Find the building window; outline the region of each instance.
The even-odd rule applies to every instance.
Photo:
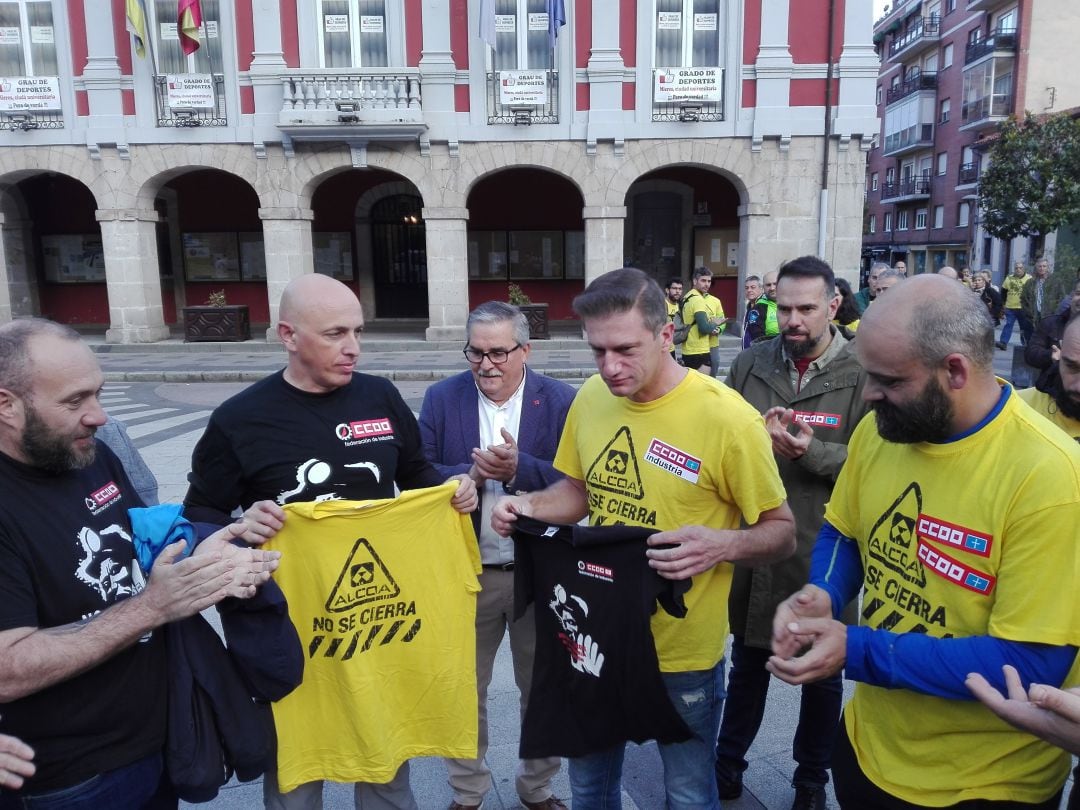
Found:
[[[655,0],[655,67],[716,67],[720,65],[720,0]],[[537,3],[541,11],[547,7],[546,0],[529,0]]]
[[[943,152],[937,154],[937,173],[940,177],[947,173],[947,152]]]
[[[0,74],[6,77],[25,76],[57,76],[59,72],[57,62],[56,40],[52,11],[52,3],[47,0],[3,0],[0,4]],[[173,12],[175,17],[175,2]]]
[[[897,212],[896,221],[896,229],[905,231],[909,229],[909,210],[904,209]]]
[[[871,191],[877,191],[879,187],[879,173],[874,171],[871,175]]]
[[[933,228],[939,229],[944,227],[944,205],[936,205],[934,208]]]
[[[880,106],[882,102],[882,86],[878,83],[876,90],[876,105]]]
[[[956,5],[956,0],[945,0],[944,13],[947,14],[955,11]]]
[[[925,230],[927,227],[927,209],[923,208],[918,208],[915,213],[915,229],[920,230]]]
[[[943,69],[951,66],[953,62],[954,47],[952,43],[948,43],[943,47],[942,64]]]
[[[317,0],[317,11],[320,35],[319,40],[320,64],[324,68],[387,67],[388,63],[386,4],[385,0]],[[496,14],[502,13],[497,3]]]
[[[892,232],[892,213],[885,213],[883,220],[883,232]]]
[[[886,185],[890,186],[894,184],[895,178],[895,170],[892,166],[886,170],[886,177],[885,179]]]
[[[873,235],[876,231],[876,225],[877,219],[876,215],[869,215],[868,226],[868,233]]]
[[[939,105],[939,123],[942,124],[946,123],[950,120],[951,103],[951,99],[942,99]]]
[[[154,0],[153,4],[155,52],[158,73],[163,75],[189,73],[222,74],[223,64],[219,23],[220,19],[219,0],[202,0],[201,5],[203,25],[200,34],[200,47],[190,55],[183,54],[177,28],[177,3],[173,0]]]
[[[1012,113],[1012,95],[1014,56],[988,59],[972,67],[964,73],[962,116],[963,122],[978,121],[992,116],[1003,117]]]
[[[510,280],[584,278],[584,231],[535,231],[519,230],[515,231],[469,231],[467,237],[468,273],[471,280]]]
[[[961,227],[965,227],[969,225],[970,209],[970,202],[959,202],[957,209],[957,225]]]

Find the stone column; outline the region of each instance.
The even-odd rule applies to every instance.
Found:
[[[253,89],[255,112],[254,120],[256,132],[260,125],[275,126],[282,107],[282,75],[288,69],[283,55],[280,0],[252,0],[254,48],[249,72]]]
[[[422,103],[425,119],[431,127],[456,126],[454,119],[455,104],[454,91],[457,69],[450,41],[450,0],[422,0],[422,49],[419,67],[423,89]],[[463,65],[469,64],[469,53],[457,55]],[[470,22],[469,27],[471,34],[473,26]],[[483,59],[482,52],[476,58]]]
[[[29,253],[27,249],[31,243],[31,222],[0,214],[0,323],[19,317],[30,317],[40,312],[38,290],[32,267],[27,260]]]
[[[428,282],[429,324],[425,336],[428,341],[465,340],[465,325],[469,309],[466,227],[469,209],[462,207],[424,207],[422,214],[425,223]]]
[[[104,3],[99,0],[83,0],[86,28],[87,60],[82,72],[82,80],[86,90],[90,114],[86,139],[87,144],[127,144],[127,138],[123,128],[123,116],[120,67],[116,52],[116,44],[114,32],[113,3]],[[124,22],[121,18],[118,25],[123,30]]]
[[[111,326],[106,333],[106,342],[123,344],[156,342],[167,339],[170,332],[164,321],[155,225],[160,218],[155,210],[123,209],[102,209],[95,213],[101,228]]]
[[[789,0],[763,0],[761,8],[761,35],[759,52],[755,64],[757,79],[757,89],[753,136],[756,141],[771,135],[789,136],[791,131],[790,85],[793,63],[789,48]]]
[[[314,273],[311,227],[314,212],[310,209],[298,208],[260,208],[258,213],[263,225],[264,244],[270,319],[270,326],[267,331],[267,341],[277,341],[276,329],[282,293],[289,282],[302,275]]]
[[[591,11],[593,22],[590,55],[587,66],[587,73],[589,85],[589,100],[587,144],[593,148],[598,139],[614,138],[618,142],[622,142],[624,129],[622,105],[623,81],[625,66],[619,43],[619,23],[622,4],[614,0],[593,0]],[[577,100],[572,72],[562,86],[571,89],[571,98]],[[626,13],[634,13],[632,4]],[[571,48],[572,53],[577,49]]]
[[[625,254],[624,243],[624,233],[627,210],[625,206],[587,206],[582,210],[585,227],[585,284],[587,285],[602,274],[623,266]]]

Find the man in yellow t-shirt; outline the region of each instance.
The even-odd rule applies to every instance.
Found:
[[[858,682],[846,712],[831,766],[840,808],[945,807],[968,801],[1005,802],[1009,806],[1057,807],[1070,759],[1059,749],[1013,729],[972,698],[964,682],[973,670],[1003,689],[1002,665],[1016,666],[1023,681],[1060,685],[1066,680],[1080,644],[1080,545],[1080,447],[1019,401],[1008,385],[993,376],[993,327],[983,303],[960,285],[934,274],[900,281],[889,293],[889,307],[870,307],[863,319],[855,349],[868,378],[863,392],[875,414],[862,421],[853,436],[814,551],[809,584],[778,608],[769,669],[791,684],[813,681],[844,668],[846,677]],[[861,626],[850,628],[835,620],[835,612],[863,588]],[[956,497],[956,481],[965,481],[979,498]]]
[[[1026,334],[1029,330],[1028,322],[1021,305],[1021,295],[1026,285],[1033,277],[1026,272],[1026,267],[1023,261],[1017,261],[1014,265],[1013,273],[1002,281],[1001,289],[1005,313],[1005,324],[1002,330],[999,341],[995,344],[998,349],[1005,350],[1009,344],[1014,326],[1018,322],[1021,330],[1022,343],[1026,342]]]
[[[719,337],[727,322],[725,318],[721,302],[710,293],[713,277],[711,271],[703,267],[694,270],[693,279],[693,289],[683,298],[682,311],[683,323],[693,324],[683,346],[683,365],[691,369],[699,369],[704,365],[710,365],[710,376],[717,377],[718,357]]]
[[[648,542],[650,564],[662,577],[694,580],[686,600],[688,615],[679,621],[658,610],[651,622],[659,664],[672,704],[696,737],[678,745],[660,745],[668,807],[677,810],[719,807],[713,768],[714,744],[723,702],[723,651],[727,633],[727,602],[734,561],[756,564],[782,559],[794,551],[794,526],[762,417],[736,393],[704,375],[689,373],[669,356],[673,330],[660,288],[640,270],[625,267],[597,278],[574,301],[574,311],[582,320],[600,373],[586,382],[571,407],[554,464],[567,477],[546,489],[499,500],[493,511],[492,525],[500,534],[509,535],[517,515],[529,515],[553,523],[573,523],[588,515],[591,525],[626,524],[658,529]],[[623,745],[569,760],[574,807],[619,807]]]

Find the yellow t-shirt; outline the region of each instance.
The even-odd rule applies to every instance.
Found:
[[[328,501],[287,505],[285,527],[265,547],[282,551],[281,564],[274,577],[288,599],[289,612],[307,654],[303,682],[294,692],[272,706],[278,742],[278,779],[283,792],[314,780],[385,783],[391,780],[403,762],[415,756],[476,757],[477,717],[474,626],[480,557],[470,518],[453,510],[449,503],[458,482],[406,492],[396,499],[368,501]]]
[[[895,444],[880,439],[872,413],[861,421],[849,443],[848,456],[826,509],[825,519],[859,544],[864,574],[861,625],[902,633],[923,632],[935,637],[989,635],[1003,639],[1057,645],[1080,645],[1080,448],[1010,395],[999,414],[975,433],[946,444]],[[1036,803],[1047,800],[1066,780],[1071,759],[1064,751],[1010,726],[977,701],[943,699],[904,689],[887,689],[860,683],[845,710],[846,726],[862,769],[879,788],[910,803],[937,807],[974,799]]]
[[[669,320],[674,321],[675,316],[679,311],[679,307],[678,303],[665,298],[665,302],[667,310],[667,313]]]
[[[1036,411],[1065,432],[1070,437],[1080,442],[1080,420],[1071,419],[1060,412],[1052,396],[1046,393],[1039,391],[1035,388],[1029,388],[1017,392],[1018,396]]]
[[[733,390],[704,375],[689,372],[674,389],[655,401],[640,404],[611,394],[598,374],[586,381],[571,406],[555,460],[556,468],[587,485],[591,525],[625,524],[668,530],[687,525],[703,525],[716,529],[738,529],[742,519],[753,525],[763,512],[780,506],[786,499],[762,416]],[[733,567],[725,562],[693,578],[693,584],[686,598],[688,616],[679,620],[658,609],[651,621],[661,672],[701,671],[713,667],[721,659],[728,631],[727,603]]]
[[[720,300],[710,294],[703,295],[700,291],[695,289],[690,291],[684,299],[683,306],[683,322],[692,325],[695,321],[695,313],[702,310],[710,320],[721,320],[725,317]],[[683,350],[683,354],[707,354],[710,348],[719,346],[719,335],[723,328],[712,335],[702,335],[695,324],[689,331]]]

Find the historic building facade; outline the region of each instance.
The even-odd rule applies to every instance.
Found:
[[[271,325],[285,284],[302,273],[329,272],[357,290],[369,319],[418,319],[431,339],[460,338],[469,306],[506,295],[511,281],[550,307],[551,318],[570,318],[569,301],[591,278],[627,262],[663,281],[708,265],[728,308],[739,307],[740,277],[805,253],[818,253],[851,278],[859,265],[866,152],[877,126],[874,92],[879,63],[870,41],[871,3],[857,0],[566,0],[564,27],[554,25],[556,3],[531,0],[202,0],[201,48],[186,56],[177,37],[174,0],[147,0],[143,56],[126,28],[124,0],[0,0],[0,319],[33,314],[104,330],[112,343],[163,340],[185,305],[205,303],[210,291],[224,290],[229,303],[247,304],[255,324]]]

